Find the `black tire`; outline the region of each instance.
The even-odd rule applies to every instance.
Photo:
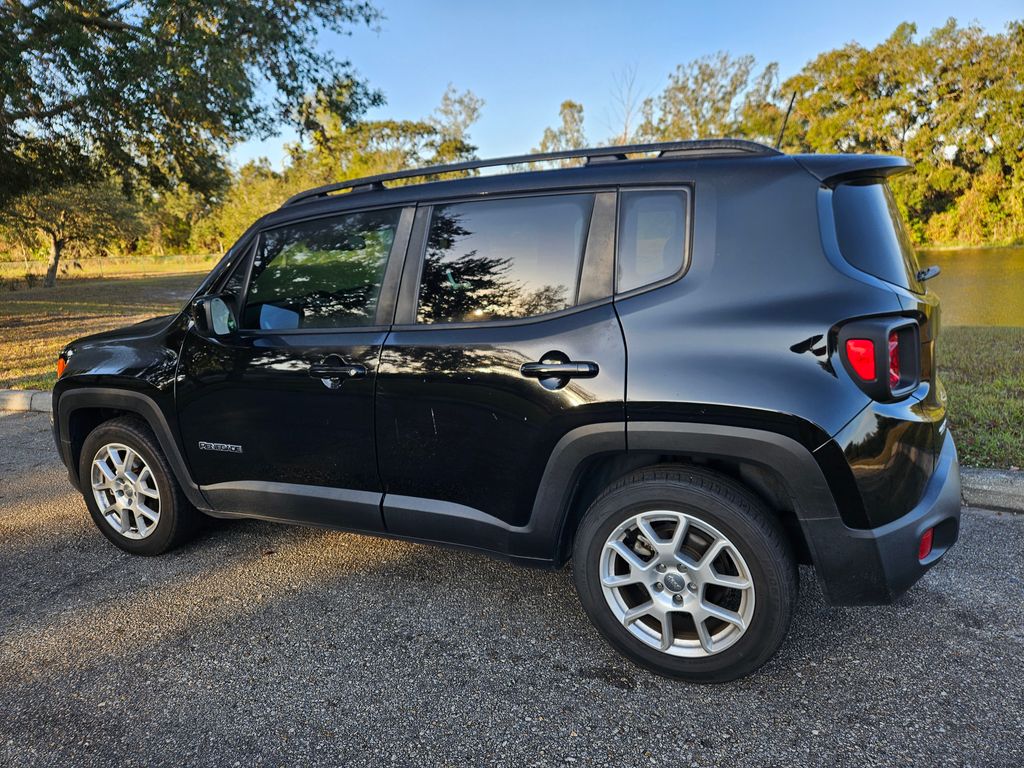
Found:
[[[792,548],[782,526],[755,495],[737,481],[707,470],[667,464],[637,471],[612,484],[593,503],[580,524],[574,543],[574,580],[581,602],[593,623],[610,644],[634,662],[660,675],[702,683],[723,683],[752,673],[774,655],[786,636],[798,592],[798,572]],[[719,652],[701,657],[678,657],[652,647],[631,634],[612,612],[600,581],[600,561],[606,540],[621,524],[638,513],[656,510],[683,512],[717,529],[733,543],[746,563],[754,586],[753,612],[745,630],[732,645]]]
[[[79,476],[82,493],[93,521],[102,533],[116,546],[132,554],[150,556],[162,554],[189,540],[200,526],[202,516],[187,500],[151,430],[142,420],[132,417],[120,417],[100,424],[88,435],[83,445],[79,462]],[[121,444],[135,451],[150,468],[159,490],[159,517],[152,532],[142,539],[130,539],[118,532],[102,514],[91,487],[92,464],[97,452],[105,446],[114,443]]]

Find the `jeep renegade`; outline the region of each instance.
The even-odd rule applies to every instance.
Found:
[[[911,168],[897,156],[790,155],[744,140],[714,140],[594,149],[454,164],[352,180],[304,192],[255,223],[226,254],[180,313],[74,341],[60,354],[53,406],[56,446],[101,533],[127,552],[154,556],[184,542],[204,516],[263,518],[457,546],[549,568],[571,563],[584,610],[611,646],[654,672],[694,681],[726,681],[752,672],[773,655],[786,635],[797,596],[798,563],[811,564],[831,605],[892,602],[941,558],[957,540],[960,509],[959,470],[935,363],[940,303],[927,288],[886,180]],[[479,175],[479,168],[515,166],[508,174]],[[537,166],[569,159],[576,167]]]

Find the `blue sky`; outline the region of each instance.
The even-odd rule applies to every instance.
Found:
[[[360,75],[386,94],[387,105],[370,113],[373,118],[418,119],[434,110],[449,82],[486,100],[482,116],[470,133],[482,157],[524,153],[537,144],[545,127],[556,123],[559,104],[568,97],[583,104],[589,137],[598,141],[610,133],[613,76],[633,67],[641,95],[652,95],[662,89],[675,65],[718,50],[755,55],[759,65],[779,61],[782,78],[792,74],[818,53],[854,40],[868,47],[882,41],[902,20],[916,23],[921,33],[943,24],[951,15],[963,23],[974,21],[991,31],[1002,31],[1008,21],[1024,17],[1023,0],[982,0],[970,3],[941,0],[864,0],[854,3],[802,0],[783,2],[567,2],[523,0],[503,4],[492,0],[429,2],[406,0],[375,0],[385,16],[378,31],[357,27],[351,36],[323,35],[320,46],[352,61]],[[295,133],[286,129],[280,136],[247,142],[235,148],[231,158],[238,163],[263,155],[279,166],[284,142],[296,140]]]

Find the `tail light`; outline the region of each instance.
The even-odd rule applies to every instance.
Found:
[[[891,402],[902,399],[914,391],[920,382],[920,329],[914,320],[898,318],[875,318],[850,322],[841,328],[839,334],[840,356],[848,373],[863,391],[878,402]]]
[[[846,344],[846,355],[850,365],[862,381],[874,381],[876,377],[876,367],[874,343],[869,339],[847,339]]]

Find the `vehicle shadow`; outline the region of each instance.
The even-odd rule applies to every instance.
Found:
[[[429,622],[410,621],[402,630],[381,626],[379,634],[360,641],[393,648],[425,643],[435,650],[447,647],[454,629],[476,635],[490,625],[502,628],[490,640],[489,652],[516,662],[530,658],[535,665],[548,658],[564,672],[634,687],[638,679],[661,680],[632,665],[605,644],[590,624],[575,595],[570,569],[550,571],[519,566],[469,552],[355,534],[254,521],[213,520],[193,543],[159,558],[139,558],[120,552],[95,531],[81,501],[72,496],[71,510],[78,519],[66,522],[51,536],[4,541],[2,626],[0,630],[0,648],[18,647],[24,659],[54,671],[105,663],[102,652],[91,657],[80,652],[85,646],[100,652],[93,627],[114,625],[118,636],[140,631],[169,642],[240,623],[257,626],[272,616],[302,622],[310,605],[332,604],[338,610],[325,614],[319,631],[336,622],[342,629],[345,617],[380,603],[394,603],[393,611],[416,613],[431,605]],[[866,611],[830,608],[823,601],[811,568],[801,572],[801,590],[788,642],[760,675],[784,676],[810,662],[839,652],[862,632]],[[148,606],[174,606],[173,618],[149,613]],[[915,599],[935,604],[919,606],[926,611],[938,607],[938,600],[927,592]]]

